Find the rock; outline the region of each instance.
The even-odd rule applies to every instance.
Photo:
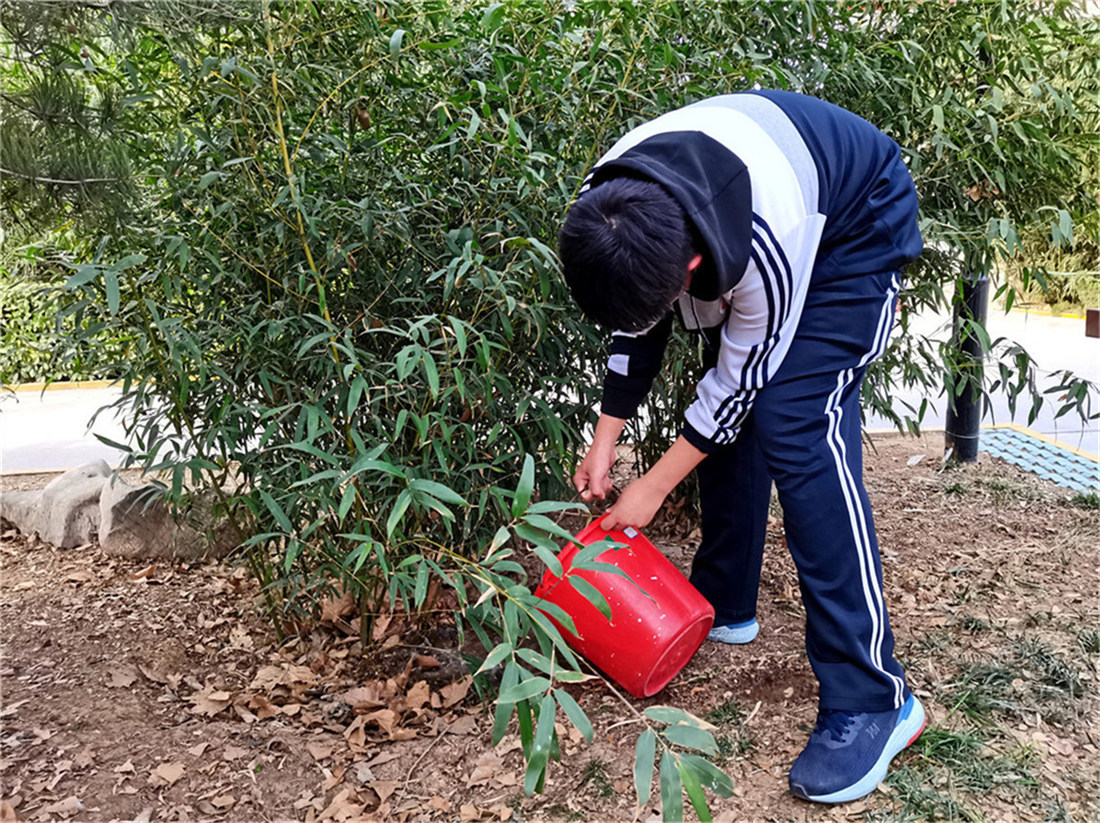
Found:
[[[6,493],[0,496],[0,509],[3,519],[13,524],[25,535],[37,534],[42,540],[60,548],[72,548],[89,543],[96,537],[99,527],[99,497],[105,482],[111,471],[105,461],[100,460],[68,471],[60,475],[39,491]]]
[[[174,519],[159,487],[149,483],[135,487],[112,475],[110,468],[103,460],[62,473],[41,490],[0,493],[0,518],[27,536],[37,534],[39,538],[60,548],[70,548],[87,544],[96,538],[106,554],[135,559],[176,559],[185,561],[226,556],[239,542],[225,520],[214,517],[214,507],[200,497],[192,502],[190,522],[202,524],[203,531]]]
[[[184,523],[177,523],[164,501],[161,489],[151,483],[135,487],[117,479],[104,485],[99,502],[99,544],[108,555],[137,559],[167,558],[188,561],[209,557],[223,557],[236,542],[228,539],[223,530],[214,532],[210,541],[206,535]]]
[[[0,494],[0,523],[5,528],[14,527],[24,534],[29,535],[33,534],[36,529],[38,504],[41,498],[42,489],[27,491],[15,491]]]

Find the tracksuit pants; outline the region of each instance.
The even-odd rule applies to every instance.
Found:
[[[786,540],[796,566],[806,615],[806,651],[820,686],[820,708],[880,712],[901,706],[909,695],[902,670],[894,657],[894,642],[883,594],[881,565],[870,505],[862,481],[860,387],[868,364],[884,351],[893,320],[900,276],[896,272],[853,275],[831,269],[826,263],[815,268],[796,335],[781,368],[757,395],[751,416],[733,443],[708,456],[698,468],[702,513],[702,541],[693,563],[691,581],[716,608],[716,625],[744,622],[755,617],[771,486],[774,480],[782,510]]]

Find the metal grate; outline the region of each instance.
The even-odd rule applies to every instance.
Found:
[[[1090,492],[1100,490],[1100,462],[1096,458],[1077,453],[1070,449],[1045,440],[1028,430],[998,427],[989,429],[983,428],[981,432],[981,450],[1062,486],[1081,492]]]

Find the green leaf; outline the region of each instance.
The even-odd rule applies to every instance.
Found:
[[[511,511],[514,518],[520,518],[524,513],[533,493],[534,481],[534,458],[528,453],[525,457],[521,475],[512,503]]]
[[[494,667],[501,662],[512,653],[513,649],[512,643],[506,641],[500,643],[492,649],[480,666],[474,674],[475,676]]]
[[[102,270],[100,266],[89,264],[81,264],[73,267],[75,269],[75,273],[66,279],[64,287],[67,290],[71,290],[83,285],[93,280],[99,275]]]
[[[683,817],[683,805],[682,788],[679,771],[673,754],[666,750],[662,753],[660,771],[660,788],[662,808],[662,820],[668,823],[682,823]]]
[[[698,728],[713,729],[714,727],[685,711],[674,707],[666,706],[653,706],[645,709],[643,713],[648,718],[660,722],[673,724],[682,723],[694,726]]]
[[[702,751],[708,754],[716,754],[718,750],[713,735],[709,732],[692,725],[677,724],[665,728],[662,733],[667,740],[678,745]]]
[[[539,788],[544,781],[546,769],[551,751],[551,745],[554,735],[554,722],[556,711],[556,704],[554,698],[551,694],[546,694],[542,699],[539,710],[537,727],[525,777],[524,789],[527,796],[531,795]]]
[[[112,268],[108,268],[104,270],[104,281],[109,312],[113,317],[118,314],[120,306],[120,298],[119,279],[118,272]]]
[[[390,38],[389,43],[389,54],[394,60],[396,62],[402,47],[403,40],[405,36],[406,32],[404,29],[397,29]]]
[[[582,734],[587,742],[593,742],[594,730],[591,723],[586,714],[573,697],[563,689],[555,689],[554,695],[558,703],[572,723]]]
[[[648,803],[651,793],[651,786],[655,764],[655,755],[657,738],[655,732],[651,729],[646,729],[638,738],[636,745],[634,776],[635,786],[638,798],[638,806],[643,807]]]
[[[495,747],[503,738],[507,730],[508,724],[515,707],[514,703],[498,703],[494,711],[494,724],[492,736],[492,743]],[[506,664],[500,687],[501,691],[514,687],[519,681],[519,668],[512,660]]]
[[[732,779],[725,773],[704,758],[690,753],[681,753],[679,757],[682,767],[693,771],[697,780],[702,786],[723,797],[729,797],[733,794],[734,786]]]
[[[686,766],[681,758],[677,763],[678,772],[687,795],[701,823],[712,823],[712,819],[706,799],[696,773]]]
[[[541,530],[569,542],[573,542],[575,539],[574,535],[569,531],[544,515],[536,514],[528,512],[524,517],[524,521],[533,527]]]
[[[609,622],[612,618],[611,609],[604,595],[591,582],[576,574],[570,573],[566,578],[567,582],[582,596],[596,608]]]
[[[284,533],[289,534],[293,532],[291,522],[284,511],[272,497],[269,493],[263,490],[259,490],[259,494],[263,502],[284,532]]]
[[[392,538],[394,531],[401,520],[412,501],[412,494],[408,489],[404,489],[398,496],[389,516],[386,525],[387,537]]]
[[[489,6],[482,15],[481,26],[488,32],[492,32],[501,25],[503,19],[504,7],[504,3],[494,3]]]
[[[431,480],[423,479],[415,479],[409,482],[410,487],[416,490],[425,492],[447,503],[463,506],[468,505],[466,501],[456,492],[440,483]]]
[[[535,553],[543,563],[555,577],[562,577],[564,570],[560,560],[556,554],[551,549],[539,542],[532,543],[532,548]],[[521,527],[517,527],[518,534]]]
[[[498,703],[515,703],[541,693],[549,689],[551,685],[550,681],[545,677],[535,676],[520,682],[509,688],[502,688],[498,698]]]
[[[540,501],[532,504],[527,508],[528,514],[542,514],[569,510],[576,511],[588,511],[587,506],[580,503],[572,503],[556,501]]]

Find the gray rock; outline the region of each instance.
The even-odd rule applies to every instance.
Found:
[[[185,523],[177,523],[163,499],[163,494],[159,488],[151,484],[134,487],[117,478],[104,486],[99,502],[99,542],[106,554],[135,559],[151,559],[164,558],[188,561],[209,557],[221,557],[228,553],[235,541],[228,540],[224,534],[215,531],[208,540],[206,535]]]
[[[37,525],[37,512],[42,493],[41,489],[26,491],[13,491],[0,494],[0,522],[6,528],[14,527],[27,536],[35,533]]]
[[[39,491],[6,493],[0,496],[0,509],[5,519],[26,535],[37,534],[42,540],[60,548],[74,548],[91,542],[97,536],[99,525],[99,497],[105,482],[111,471],[105,461],[101,460],[62,473]]]

